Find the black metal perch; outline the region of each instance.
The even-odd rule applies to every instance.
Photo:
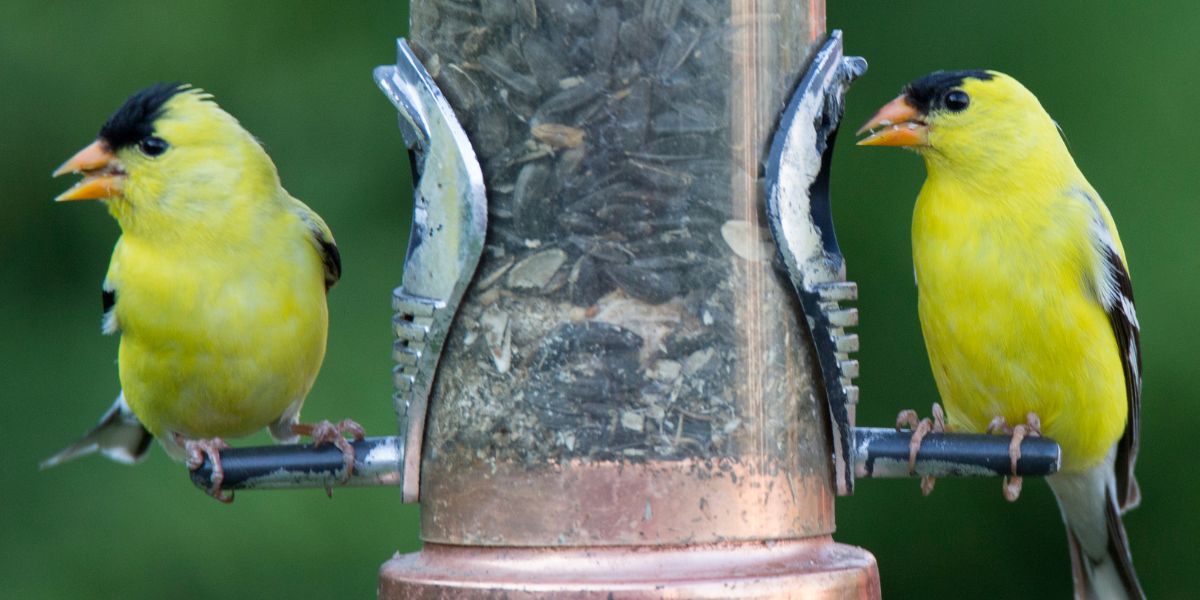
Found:
[[[349,481],[342,483],[343,460],[340,451],[329,443],[316,448],[312,444],[233,448],[220,452],[225,475],[223,488],[228,490],[318,488],[349,486],[396,485],[399,481],[399,454],[397,437],[373,437],[352,443],[356,451],[355,471]],[[927,475],[941,477],[1010,475],[1009,437],[997,435],[963,434],[930,434],[924,440],[917,457],[915,473],[909,473],[908,462],[910,432],[881,428],[856,428],[857,451],[855,457],[856,476],[860,478],[896,478]],[[1044,476],[1056,473],[1061,465],[1059,444],[1048,438],[1027,438],[1022,443],[1016,474],[1023,476]],[[205,490],[211,487],[211,464],[207,461],[191,474],[192,483]]]
[[[1013,475],[1009,447],[1011,438],[1007,436],[975,434],[929,434],[924,439],[917,457],[915,472],[910,473],[908,464],[910,432],[884,428],[856,428],[855,476],[859,478],[893,478],[928,475],[938,477],[985,476],[1002,476]],[[1025,438],[1020,445],[1021,455],[1018,461],[1015,476],[1047,476],[1057,472],[1061,464],[1061,452],[1057,443],[1047,437]]]
[[[351,443],[355,451],[354,474],[343,483],[344,462],[341,451],[331,444],[282,445],[226,449],[220,453],[224,476],[222,487],[229,490],[262,489],[328,488],[346,486],[397,485],[399,480],[399,462],[398,437],[390,436],[369,438]],[[205,490],[211,489],[212,465],[207,458],[200,468],[190,472],[194,484]]]

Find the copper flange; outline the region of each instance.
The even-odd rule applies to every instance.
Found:
[[[800,540],[728,543],[687,546],[657,546],[538,548],[479,547],[426,544],[421,552],[396,556],[381,567],[379,599],[569,598],[576,599],[605,598],[879,598],[878,569],[873,555],[860,548],[835,543],[828,535]]]

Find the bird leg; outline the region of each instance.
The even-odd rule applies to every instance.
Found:
[[[210,495],[215,499],[226,504],[231,503],[234,499],[234,492],[226,494],[221,488],[225,476],[220,457],[220,451],[230,446],[219,437],[199,440],[186,440],[179,434],[175,434],[175,441],[184,447],[187,457],[186,464],[190,470],[194,471],[198,469],[204,464],[206,457],[211,462],[212,466]]]
[[[365,434],[363,427],[351,419],[346,419],[335,425],[326,419],[312,424],[296,423],[291,426],[291,431],[296,434],[311,437],[315,446],[326,443],[332,443],[342,452],[345,468],[341,483],[347,483],[353,473],[355,454],[353,446],[346,439],[346,434],[352,435],[356,441],[363,441]],[[332,492],[327,489],[327,494]]]
[[[898,432],[906,427],[912,431],[909,447],[909,474],[915,473],[916,458],[924,438],[930,433],[941,433],[945,431],[945,414],[939,403],[934,403],[931,410],[932,418],[919,419],[916,411],[911,409],[903,410],[897,415],[896,428]],[[929,495],[933,490],[936,479],[932,476],[926,475],[921,477],[921,490],[923,495]]]
[[[1023,480],[1021,476],[1016,475],[1018,461],[1021,455],[1020,444],[1027,437],[1041,437],[1041,423],[1040,418],[1034,411],[1026,414],[1026,423],[1010,427],[1004,417],[1000,416],[994,417],[985,431],[990,434],[999,431],[1012,435],[1009,448],[1009,454],[1011,462],[1012,476],[1004,478],[1003,487],[1003,493],[1006,500],[1013,502],[1018,499],[1022,488]]]

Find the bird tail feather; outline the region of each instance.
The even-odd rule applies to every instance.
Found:
[[[1050,477],[1049,481],[1057,499],[1065,521],[1072,565],[1072,571],[1076,598],[1080,600],[1113,599],[1144,599],[1145,595],[1133,567],[1131,553],[1115,494],[1115,472],[1111,464],[1104,464],[1080,474],[1061,474]]]
[[[42,461],[39,465],[41,469],[47,469],[79,457],[98,452],[115,461],[127,464],[137,463],[144,458],[154,436],[143,426],[126,402],[122,392],[107,412],[103,415],[98,424],[77,441],[56,454]]]

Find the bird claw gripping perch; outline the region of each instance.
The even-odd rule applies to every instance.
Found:
[[[857,299],[857,284],[846,279],[845,262],[836,239],[831,215],[829,179],[834,140],[844,108],[844,95],[851,82],[866,71],[867,63],[863,58],[843,56],[842,32],[834,30],[812,60],[811,64],[785,109],[771,147],[765,172],[766,205],[769,224],[783,265],[803,308],[820,366],[830,415],[835,479],[839,496],[852,494],[854,485],[855,417],[858,389],[851,381],[858,375],[858,363],[848,355],[858,349],[858,336],[844,329],[858,324],[857,309],[843,307],[840,303]]]
[[[400,419],[400,467],[403,502],[417,502],[419,491],[419,469],[428,402],[437,366],[449,329],[465,290],[477,267],[483,249],[487,220],[487,204],[482,172],[470,142],[440,90],[407,43],[399,39],[397,65],[376,67],[374,80],[399,111],[399,125],[410,154],[414,178],[414,212],[402,283],[393,293],[395,345],[392,353],[397,364],[393,372],[396,389],[395,402]]]

